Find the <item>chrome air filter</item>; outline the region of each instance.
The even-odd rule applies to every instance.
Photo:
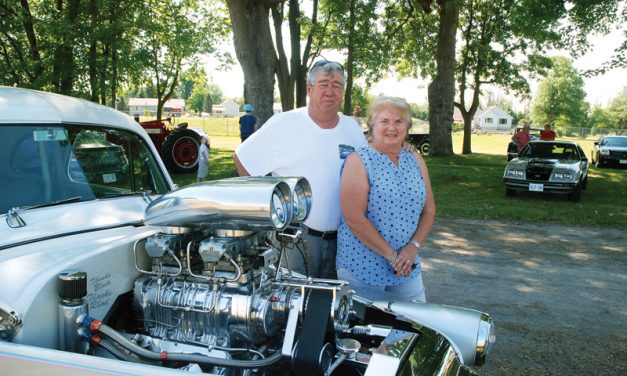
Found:
[[[234,178],[194,184],[166,194],[151,203],[146,209],[144,219],[146,224],[158,226],[202,228],[230,230],[266,230],[283,229],[289,224],[292,217],[291,190],[286,182],[259,178],[249,177],[247,178]]]

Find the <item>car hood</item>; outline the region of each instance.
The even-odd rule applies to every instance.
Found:
[[[508,164],[507,168],[514,168],[523,169],[529,166],[536,166],[551,167],[562,166],[566,167],[571,166],[576,166],[580,161],[572,160],[549,159],[545,158],[515,158]]]
[[[63,204],[55,206],[23,210],[17,213],[26,225],[13,228],[9,226],[9,219],[7,213],[0,215],[0,249],[16,245],[73,233],[86,232],[107,228],[143,223],[144,212],[147,204],[142,197],[124,197]]]

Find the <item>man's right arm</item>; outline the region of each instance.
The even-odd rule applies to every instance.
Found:
[[[233,156],[234,161],[236,169],[240,177],[241,176],[250,176],[250,174],[242,164],[238,157],[236,153],[234,153]]]

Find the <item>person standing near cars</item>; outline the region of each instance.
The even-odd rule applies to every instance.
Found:
[[[201,144],[199,150],[198,161],[197,182],[201,182],[205,181],[208,175],[209,167],[209,154],[210,156],[209,136],[204,134],[201,138]]]
[[[369,144],[348,155],[341,177],[340,194],[342,217],[338,232],[337,274],[339,279],[346,280],[359,295],[371,299],[394,297],[422,302],[426,301],[421,272],[420,256],[421,245],[431,230],[435,217],[435,204],[426,163],[418,151],[411,152],[401,147],[411,125],[411,108],[404,99],[384,96],[376,98],[368,110],[368,122]]]
[[[530,127],[526,122],[522,121],[521,122],[522,126],[523,125],[521,130],[513,135],[511,139],[515,142],[517,146],[518,152],[520,152],[525,145],[530,141]]]
[[[240,134],[241,142],[244,142],[248,137],[254,133],[255,129],[256,122],[256,118],[251,113],[255,108],[250,104],[245,104],[243,108],[246,114],[242,116],[239,119],[240,130]]]
[[[302,227],[307,247],[306,258],[297,252],[290,253],[290,263],[293,270],[312,277],[329,278],[336,278],[335,263],[337,230],[340,220],[339,189],[340,169],[346,156],[352,150],[367,144],[362,130],[352,117],[338,113],[342,101],[346,77],[343,66],[336,62],[321,60],[312,65],[307,77],[307,93],[309,100],[308,106],[274,115],[257,131],[236,149],[234,159],[238,173],[243,176],[251,175],[262,176],[271,173],[275,176],[303,176],[310,182],[312,193],[312,210]]]
[[[547,124],[544,125],[544,130],[540,132],[540,140],[550,141],[555,140],[556,136],[556,133],[551,129],[551,125],[547,123]]]

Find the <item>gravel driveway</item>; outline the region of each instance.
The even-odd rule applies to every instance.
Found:
[[[618,229],[577,227],[554,225],[541,226],[523,223],[456,219],[439,217],[429,237],[424,245],[423,274],[429,302],[462,306],[490,313],[497,324],[497,341],[493,352],[481,371],[485,375],[627,375],[627,231]]]

